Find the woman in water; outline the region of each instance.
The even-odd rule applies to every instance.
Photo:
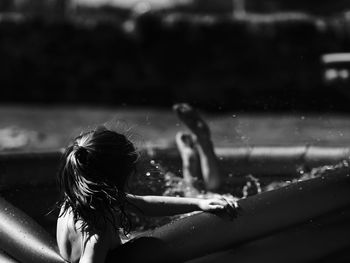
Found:
[[[105,262],[108,252],[118,247],[122,243],[119,233],[121,229],[125,232],[130,231],[130,224],[126,212],[131,211],[152,216],[166,216],[197,211],[213,212],[227,209],[232,212],[236,204],[225,199],[205,199],[158,196],[138,196],[126,193],[126,185],[130,176],[134,173],[138,155],[134,146],[124,135],[100,126],[94,130],[84,133],[77,137],[65,151],[59,175],[59,180],[61,192],[60,207],[60,214],[57,221],[57,240],[60,253],[63,258],[70,262],[88,263],[99,262]],[[208,159],[203,162],[208,164]],[[205,170],[203,174],[208,174]],[[217,182],[212,185],[216,186]]]

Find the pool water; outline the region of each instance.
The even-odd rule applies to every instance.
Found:
[[[138,171],[130,180],[128,184],[129,191],[133,194],[148,195],[184,196],[191,197],[208,198],[226,196],[224,197],[234,199],[247,197],[261,192],[268,191],[302,180],[306,180],[325,175],[327,171],[336,169],[349,165],[346,161],[340,163],[332,166],[324,166],[307,171],[304,167],[297,168],[296,176],[282,174],[278,177],[274,176],[258,176],[253,174],[239,175],[234,173],[235,167],[232,165],[224,168],[226,178],[221,189],[215,193],[209,192],[204,189],[197,189],[186,184],[182,177],[181,164],[181,160],[177,159],[167,160],[153,159],[146,156],[139,162]],[[29,181],[25,186],[14,186],[8,189],[0,189],[0,194],[6,199],[32,217],[38,222],[54,236],[58,212],[57,209],[49,213],[54,207],[58,194],[56,185],[52,184],[31,186]],[[132,227],[132,231],[137,233],[163,225],[170,222],[174,219],[189,215],[182,215],[170,217],[155,217],[137,216],[131,213]]]
[[[286,175],[281,175],[280,180],[276,180],[276,177],[268,177],[266,176],[258,178],[251,174],[236,177],[231,173],[226,174],[226,178],[221,189],[214,193],[201,189],[197,189],[187,184],[183,179],[181,175],[181,169],[177,169],[173,166],[171,171],[167,166],[162,165],[162,163],[155,160],[149,160],[150,168],[143,173],[139,173],[134,177],[129,186],[132,193],[143,195],[156,195],[175,196],[205,198],[217,198],[224,197],[230,199],[237,200],[241,198],[245,198],[266,191],[270,191],[297,182],[307,180],[326,175],[326,172],[350,166],[346,160],[334,165],[328,165],[311,169],[310,171],[306,171],[301,167],[297,168],[298,172],[298,177],[293,177]],[[159,218],[151,217],[143,217],[132,215],[134,230],[139,231],[150,229],[168,223],[172,220],[190,215],[190,214]]]

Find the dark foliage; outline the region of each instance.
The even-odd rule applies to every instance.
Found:
[[[128,23],[134,23],[134,31],[125,30],[124,24],[102,23],[93,26],[74,22],[47,23],[41,20],[28,20],[24,22],[0,22],[0,80],[2,93],[0,99],[3,102],[36,103],[85,103],[109,105],[129,104],[167,106],[179,101],[187,101],[197,106],[210,109],[261,110],[316,110],[320,108],[328,110],[347,110],[348,99],[340,90],[325,85],[322,80],[323,68],[320,62],[320,56],[327,52],[349,52],[350,42],[349,19],[341,15],[337,17],[319,18],[304,14],[270,15],[249,15],[243,19],[234,19],[230,17],[191,16],[174,14],[150,14],[133,18]]]

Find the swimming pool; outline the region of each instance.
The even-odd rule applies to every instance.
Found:
[[[349,148],[331,147],[255,147],[243,148],[216,148],[223,171],[227,176],[224,185],[219,193],[241,198],[244,194],[243,189],[249,180],[252,184],[256,181],[255,192],[262,190],[269,190],[283,186],[291,182],[314,177],[320,174],[323,170],[312,169],[329,163],[334,164],[349,156]],[[58,150],[49,152],[33,152],[21,153],[9,152],[0,154],[0,187],[1,195],[35,219],[50,232],[54,234],[57,212],[54,208],[58,195],[55,177],[62,152]],[[185,196],[191,194],[203,196],[214,195],[203,191],[194,191],[185,187],[181,175],[181,160],[176,148],[144,148],[138,166],[138,173],[130,181],[128,185],[131,192],[136,194],[173,195]],[[133,217],[134,228],[140,231],[155,227],[168,222],[173,218],[145,218]]]

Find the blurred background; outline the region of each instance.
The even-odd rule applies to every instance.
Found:
[[[350,138],[350,106],[349,76],[350,58],[346,52],[350,52],[350,5],[348,1],[312,0],[271,0],[265,1],[251,0],[8,0],[1,0],[0,5],[0,150],[25,150],[58,148],[64,146],[71,136],[92,125],[109,121],[121,123],[126,127],[130,127],[144,144],[171,146],[176,131],[183,128],[171,111],[171,106],[177,102],[187,102],[196,107],[204,114],[212,128],[215,142],[218,146],[276,144],[291,144],[342,145],[347,144]]]
[[[331,146],[315,156],[327,162],[334,156],[343,158],[349,153],[350,129],[350,2],[344,0],[102,0],[0,0],[0,171],[0,193],[54,233],[56,216],[42,219],[56,199],[57,192],[54,180],[61,148],[82,131],[103,123],[128,133],[139,148],[151,149],[138,178],[134,179],[135,193],[178,195],[188,192],[177,175],[181,175],[181,159],[170,154],[176,150],[174,139],[177,132],[186,129],[172,111],[172,104],[185,101],[199,110],[211,128],[213,140],[216,147],[245,147],[248,157],[241,158],[244,166],[260,172],[270,167],[269,176],[259,178],[236,176],[237,163],[226,160],[227,192],[240,197],[245,196],[249,189],[272,189],[286,184],[271,184],[282,180],[291,183],[291,175],[276,177],[287,165],[299,179],[312,178],[316,173],[321,174],[328,166],[315,173],[305,161],[307,153],[317,152],[319,146]],[[248,165],[250,150],[256,146],[298,146],[271,153],[272,163],[258,160],[258,164]],[[153,220],[146,224],[138,220],[137,226],[160,225]],[[157,160],[157,149],[167,160]],[[231,149],[231,157],[243,152]],[[47,152],[43,154],[21,154],[24,152]]]

